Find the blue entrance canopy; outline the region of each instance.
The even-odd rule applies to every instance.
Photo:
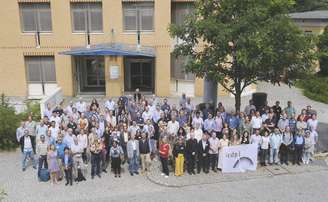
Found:
[[[68,51],[60,52],[59,54],[63,55],[82,56],[138,56],[151,57],[155,57],[155,49],[152,47],[147,47],[143,46],[138,48],[137,45],[124,44],[118,43],[111,43],[107,44],[103,44],[91,45],[90,48],[85,47],[81,48],[72,48],[72,49]]]

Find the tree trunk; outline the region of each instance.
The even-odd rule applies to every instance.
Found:
[[[241,92],[242,94],[241,88],[241,84],[240,82],[236,82],[235,85],[235,108],[236,112],[240,112],[241,102]]]
[[[217,104],[217,92],[218,86],[217,82],[209,79],[210,78],[205,77],[204,82],[204,91],[203,102],[206,103],[212,103],[215,107]]]
[[[236,93],[235,98],[235,108],[236,112],[240,112],[241,102],[241,93]]]

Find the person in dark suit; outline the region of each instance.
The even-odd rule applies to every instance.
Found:
[[[72,187],[73,178],[72,173],[73,164],[73,160],[70,149],[67,147],[65,147],[64,152],[64,156],[62,158],[62,164],[64,167],[65,176],[66,180],[66,187],[69,183]]]
[[[210,145],[208,140],[206,134],[203,134],[202,138],[198,143],[198,158],[197,171],[199,174],[202,168],[203,170],[204,173],[208,173],[209,171],[209,151]]]
[[[196,157],[198,144],[196,139],[194,137],[194,133],[190,133],[190,139],[187,140],[186,145],[186,152],[187,166],[187,170],[188,174],[195,174],[195,170],[194,172]]]

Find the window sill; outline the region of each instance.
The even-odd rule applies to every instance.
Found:
[[[122,34],[125,35],[137,35],[138,34],[137,31],[123,31]],[[143,35],[151,35],[155,33],[155,31],[140,31],[140,34]]]
[[[35,36],[36,34],[36,32],[24,32],[20,34],[22,35],[33,36],[31,35]],[[51,32],[41,32],[38,34],[43,35],[53,35],[53,33]]]
[[[104,32],[91,32],[88,34],[93,35],[104,35]],[[88,33],[82,32],[72,32],[73,35],[85,35]]]

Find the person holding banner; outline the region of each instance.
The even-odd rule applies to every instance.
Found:
[[[204,133],[201,140],[199,141],[198,146],[198,158],[197,171],[199,174],[202,168],[203,172],[207,174],[209,171],[209,153],[210,145],[208,139],[207,141],[207,137],[206,133]]]
[[[218,165],[218,169],[221,170],[222,170],[223,166],[222,160],[224,155],[223,150],[223,148],[228,146],[230,145],[230,141],[228,139],[226,134],[223,134],[223,138],[220,141],[219,152]]]

